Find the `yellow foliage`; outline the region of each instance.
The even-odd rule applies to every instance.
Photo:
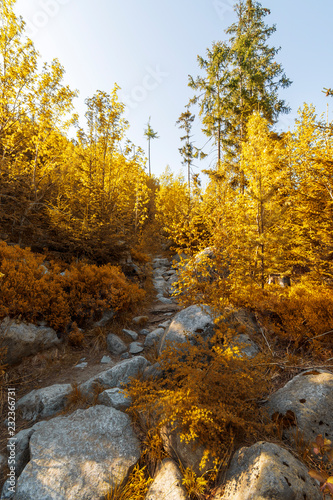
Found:
[[[149,475],[147,471],[145,466],[141,468],[138,463],[134,468],[130,475],[125,484],[113,487],[110,491],[105,498],[105,500],[145,500],[146,496],[149,486],[153,480]]]
[[[108,265],[101,266],[91,265],[80,262],[71,264],[62,274],[60,265],[54,262],[43,264],[44,260],[42,255],[33,254],[29,249],[22,249],[17,246],[11,247],[0,241],[0,269],[4,276],[1,281],[0,312],[0,317],[10,316],[15,317],[19,315],[25,320],[33,322],[40,319],[45,319],[55,330],[63,330],[65,326],[74,321],[80,326],[101,316],[104,310],[112,308],[115,312],[130,309],[137,303],[142,300],[145,294],[138,286],[127,281],[124,275],[116,267]]]
[[[180,429],[182,439],[203,444],[212,456],[219,456],[226,449],[236,433],[238,438],[246,436],[259,435],[265,427],[263,423],[264,415],[258,406],[257,401],[262,398],[268,388],[268,382],[263,368],[261,355],[254,360],[242,359],[226,355],[222,350],[210,348],[223,343],[224,327],[208,343],[198,339],[196,346],[188,342],[180,345],[170,346],[164,351],[159,361],[166,376],[157,380],[134,380],[127,390],[133,401],[133,405],[128,411],[134,414],[142,414],[155,422],[156,433],[164,424],[173,425]]]

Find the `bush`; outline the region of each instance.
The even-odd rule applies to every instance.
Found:
[[[131,386],[126,390],[134,402],[129,410],[134,416],[145,415],[145,419],[153,422],[156,432],[165,425],[173,425],[180,429],[182,440],[203,444],[211,456],[219,456],[227,450],[236,435],[238,439],[262,435],[265,425],[265,417],[257,403],[268,390],[267,374],[264,369],[262,356],[258,356],[253,360],[243,359],[234,355],[231,350],[226,351],[223,345],[224,332],[220,331],[208,342],[198,339],[197,345],[192,345],[189,341],[183,344],[170,346],[164,350],[159,362],[165,376],[159,379],[133,380]],[[229,335],[228,327],[225,334]]]
[[[127,281],[123,273],[116,267],[109,265],[98,266],[86,264],[82,262],[74,263],[67,267],[64,272],[58,263],[54,262],[44,264],[44,256],[32,253],[29,249],[22,249],[17,246],[9,246],[0,241],[0,272],[2,273],[0,303],[0,319],[6,316],[17,317],[32,322],[42,319],[46,320],[50,326],[59,331],[65,328],[68,324],[75,322],[81,327],[86,325],[89,321],[97,319],[101,316],[104,310],[112,308],[116,312],[130,309],[143,299],[145,292],[136,285]]]

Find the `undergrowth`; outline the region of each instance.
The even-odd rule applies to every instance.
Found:
[[[267,393],[269,386],[267,371],[263,366],[263,360],[261,355],[252,360],[235,356],[224,348],[223,332],[221,328],[210,341],[198,340],[195,346],[188,341],[183,344],[170,346],[164,350],[159,360],[162,369],[165,376],[160,378],[133,380],[131,386],[124,391],[132,398],[133,403],[128,411],[136,422],[151,422],[149,438],[151,442],[159,441],[159,434],[164,427],[180,430],[181,441],[203,445],[206,450],[201,466],[203,470],[209,457],[218,461],[235,438],[239,440],[254,439],[268,432],[269,427],[265,413],[257,403]]]
[[[44,320],[56,330],[60,331],[73,322],[79,327],[84,326],[91,321],[100,318],[104,310],[112,308],[114,312],[132,310],[145,297],[145,292],[135,284],[129,282],[119,268],[109,265],[100,266],[77,262],[65,267],[56,262],[44,262],[44,257],[33,253],[28,249],[23,249],[16,246],[8,246],[5,242],[0,242],[0,267],[1,277],[0,318],[7,316],[19,318],[33,323],[39,320]],[[73,343],[77,343],[81,339],[73,338]],[[79,337],[77,330],[75,337]]]

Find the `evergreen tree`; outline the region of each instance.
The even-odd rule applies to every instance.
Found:
[[[144,133],[144,134],[147,138],[148,142],[148,153],[149,173],[149,178],[151,175],[151,162],[150,147],[150,143],[151,139],[159,138],[158,137],[157,132],[155,132],[152,128],[150,124],[150,116],[148,121],[147,128]]]
[[[193,145],[190,141],[191,135],[190,136],[192,126],[195,116],[191,114],[189,109],[181,114],[179,118],[176,123],[180,128],[185,130],[186,135],[180,138],[186,143],[179,150],[183,158],[182,163],[187,167],[188,181],[188,187],[190,191],[191,187],[191,166],[194,155],[194,149]]]
[[[213,44],[212,50],[207,50],[207,59],[198,58],[200,68],[205,70],[205,76],[194,79],[190,77],[189,86],[202,93],[193,98],[190,102],[199,104],[205,134],[214,135],[218,150],[218,165],[222,157],[222,146],[224,159],[228,162],[243,193],[245,185],[245,179],[239,165],[241,146],[245,136],[245,129],[247,121],[254,111],[259,111],[271,124],[276,121],[280,113],[288,112],[289,108],[283,100],[278,98],[278,89],[288,87],[291,83],[284,73],[281,65],[274,61],[279,49],[268,45],[268,40],[275,31],[275,26],[270,27],[265,24],[264,18],[271,12],[253,0],[240,0],[235,7],[237,22],[230,26],[226,32],[230,36],[227,43],[218,42]]]

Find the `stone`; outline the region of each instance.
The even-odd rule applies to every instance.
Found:
[[[227,475],[224,493],[222,487],[218,489],[212,500],[252,500],[256,499],[265,500],[302,500],[307,499],[318,500],[322,498],[319,488],[313,479],[309,476],[307,468],[290,453],[276,444],[264,442],[259,442],[248,448],[244,447],[236,452],[231,462]]]
[[[66,404],[68,395],[72,390],[71,384],[56,384],[51,386],[31,391],[23,397],[17,401],[17,409],[21,414],[23,419],[35,421],[38,418],[46,418],[54,415],[64,408]]]
[[[83,369],[85,369],[88,365],[88,363],[87,362],[83,362],[81,363],[80,363],[74,366],[74,368]]]
[[[180,461],[185,469],[190,468],[194,471],[197,476],[201,476],[210,470],[212,470],[214,466],[213,458],[209,456],[204,465],[200,467],[203,457],[207,454],[207,449],[202,445],[193,440],[187,443],[184,439],[183,442],[180,437],[181,431],[179,428],[172,428],[167,425],[162,428],[160,433],[163,443],[165,451],[175,460]]]
[[[108,364],[112,362],[111,358],[108,356],[103,356],[100,362],[102,364]]]
[[[169,260],[166,258],[155,258],[153,261],[153,269],[155,269],[161,267],[168,267],[170,264]]]
[[[4,362],[9,365],[12,365],[17,363],[27,356],[33,355],[59,345],[62,341],[57,337],[57,333],[51,328],[45,327],[39,327],[32,324],[28,324],[16,321],[7,317],[0,323],[0,342],[1,346],[6,348],[6,352]]]
[[[140,342],[132,342],[129,347],[129,353],[132,354],[137,354],[141,353],[144,349],[144,348]]]
[[[104,312],[101,319],[98,322],[94,323],[94,327],[102,327],[106,326],[109,321],[114,317],[114,311],[111,309]]]
[[[151,331],[147,329],[143,329],[139,332],[141,336],[142,335],[148,335],[150,332]]]
[[[172,304],[173,302],[173,300],[169,298],[163,297],[161,297],[157,300],[160,300],[158,301],[164,304]]]
[[[112,407],[118,410],[123,411],[130,407],[132,403],[131,397],[126,397],[123,392],[120,388],[112,388],[114,389],[109,389],[99,394],[98,399],[99,404],[104,405],[108,407]]]
[[[333,443],[333,375],[330,371],[317,369],[311,369],[303,372],[297,375],[292,379],[283,387],[271,395],[266,404],[269,414],[274,420],[282,418],[288,412],[292,412],[296,418],[298,430],[304,435],[305,440],[310,441],[314,441],[317,435],[322,434],[324,438],[330,439]],[[285,429],[285,434],[291,437],[295,428]]]
[[[170,325],[171,321],[169,320],[166,321],[158,325],[158,328],[162,328],[164,329],[168,327]]]
[[[229,346],[229,349],[233,350],[236,356],[241,357],[245,356],[250,359],[254,358],[260,351],[259,348],[255,342],[251,340],[249,336],[245,334],[240,334],[235,336]]]
[[[172,500],[186,500],[189,498],[187,494],[186,490],[182,484],[182,475],[178,467],[173,460],[167,458],[163,460],[158,468],[153,481],[149,488],[146,496],[146,500],[159,500],[163,499]]]
[[[111,487],[117,486],[123,482],[140,457],[140,449],[139,442],[133,431],[129,417],[116,409],[99,405],[83,410],[78,410],[66,417],[57,417],[49,421],[41,428],[34,432],[30,439],[30,450],[31,458],[18,480],[15,500],[72,500],[76,499],[85,500],[100,499],[108,493]]]
[[[146,324],[147,323],[149,319],[148,316],[138,316],[132,319],[132,323],[134,323],[136,325],[142,326]]]
[[[160,363],[157,362],[150,366],[149,366],[144,370],[143,375],[144,380],[151,379],[159,379],[163,377],[163,371],[161,367]]]
[[[162,335],[164,334],[164,328],[157,328],[148,334],[146,337],[144,344],[145,347],[151,347],[155,345],[158,345]]]
[[[120,357],[122,360],[126,360],[131,358],[131,356],[129,352],[126,352],[122,354],[121,353]]]
[[[31,427],[27,429],[22,430],[15,435],[13,441],[9,440],[7,444],[8,458],[11,458],[11,442],[15,442],[15,469],[16,477],[18,477],[26,466],[30,459],[29,445],[30,439],[34,432],[46,424],[45,420],[44,422],[39,422],[35,424]]]
[[[134,341],[136,341],[138,338],[138,334],[134,331],[126,329],[124,329],[122,330],[124,334],[128,336]]]
[[[108,349],[112,354],[119,355],[127,351],[127,347],[126,345],[121,338],[116,335],[111,333],[107,337],[107,347]]]
[[[108,388],[120,387],[129,383],[131,378],[136,377],[141,373],[143,373],[144,369],[150,364],[143,356],[136,356],[134,358],[122,361],[113,367],[94,376],[79,386],[83,396],[93,397],[94,387],[97,383],[103,387]]]
[[[215,327],[212,311],[208,306],[193,305],[176,314],[173,319],[169,327],[164,332],[161,338],[159,346],[159,353],[164,349],[167,342],[177,343],[180,344],[185,342],[186,338],[191,339],[194,335],[199,334],[205,339],[210,337],[213,335]]]

